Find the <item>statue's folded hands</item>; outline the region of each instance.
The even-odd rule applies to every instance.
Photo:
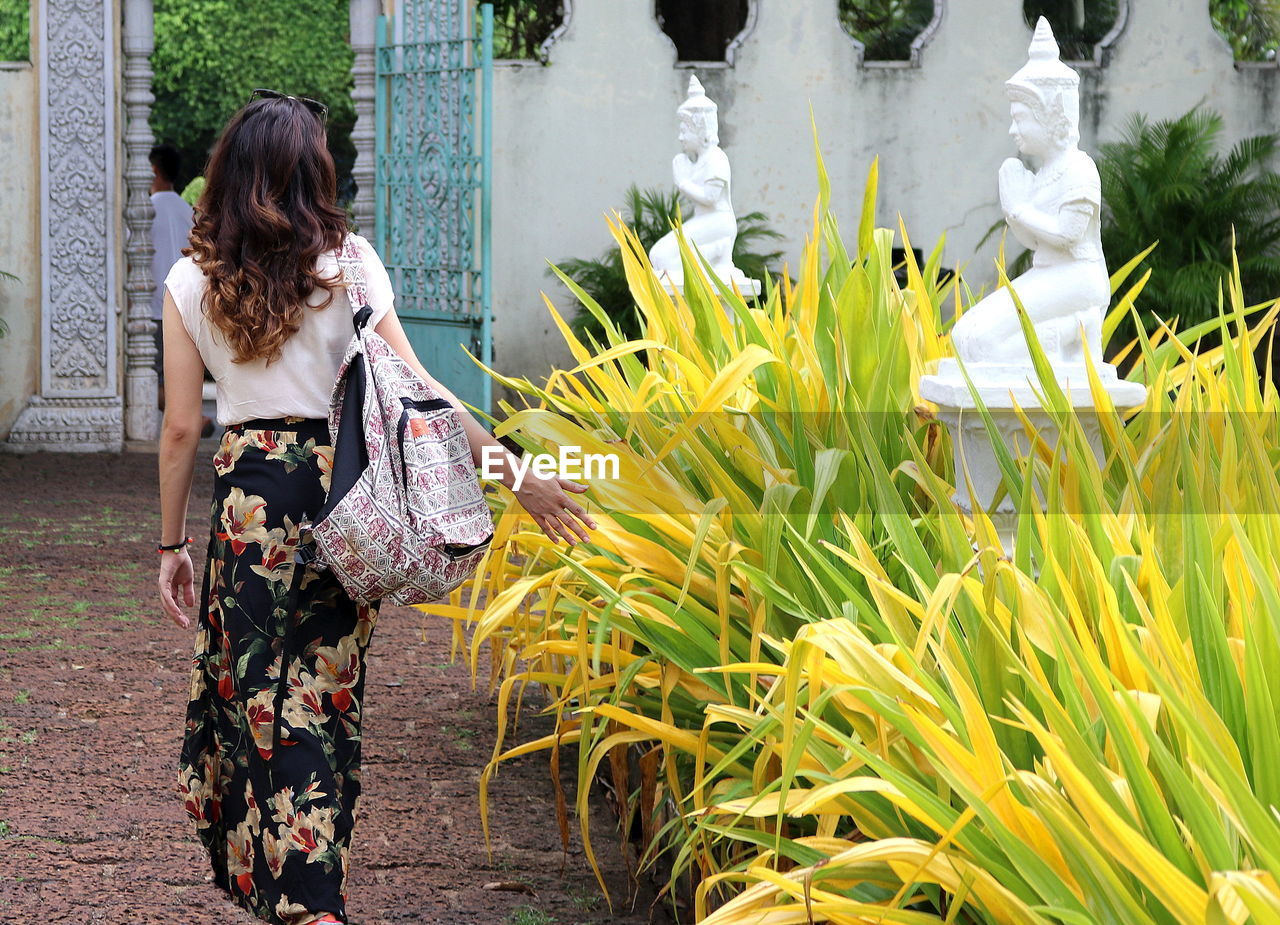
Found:
[[[1055,215],[1050,215],[1030,205],[1022,206],[1007,215],[1007,223],[1018,239],[1040,256],[1051,259],[1055,255],[1046,251],[1069,250],[1083,240],[1096,212],[1086,201],[1064,203]],[[1041,265],[1051,265],[1042,259]]]

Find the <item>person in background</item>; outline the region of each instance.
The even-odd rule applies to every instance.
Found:
[[[164,282],[174,264],[182,257],[182,252],[189,244],[189,238],[193,223],[193,209],[174,189],[181,167],[180,153],[171,145],[161,144],[151,148],[149,158],[153,173],[150,196],[154,210],[151,233],[154,250],[151,269],[154,286],[152,301],[152,318],[156,323],[156,368],[159,379],[158,407],[163,410],[165,405],[164,396],[163,345],[162,327],[164,292]],[[202,437],[212,436],[213,420],[205,415],[202,419]]]

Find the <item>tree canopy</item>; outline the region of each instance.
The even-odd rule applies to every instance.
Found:
[[[27,61],[30,56],[30,4],[29,0],[0,0],[0,61]]]
[[[329,106],[330,148],[338,165],[340,198],[348,199],[353,192],[349,175],[354,156],[349,134],[354,123],[347,0],[255,0],[254,4],[233,0],[154,0],[155,50],[152,56],[154,105],[150,124],[157,141],[173,144],[184,156],[179,188],[202,171],[208,152],[226,120],[247,101],[252,90],[261,87],[320,100]]]

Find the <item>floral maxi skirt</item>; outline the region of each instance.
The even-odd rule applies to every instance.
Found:
[[[238,903],[264,920],[292,925],[325,910],[345,919],[345,886],[350,844],[360,789],[361,721],[365,655],[376,618],[376,608],[353,603],[333,576],[294,563],[302,524],[309,521],[323,505],[334,454],[325,421],[283,419],[247,422],[227,429],[214,462],[216,476],[211,529],[178,785],[198,835],[210,855],[215,881]]]

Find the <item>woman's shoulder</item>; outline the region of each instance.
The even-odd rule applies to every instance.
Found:
[[[391,307],[394,300],[394,291],[387,269],[373,244],[362,236],[354,232],[348,232],[347,240],[354,244],[361,257],[365,281],[368,288],[369,303],[375,310],[373,321],[374,325]]]
[[[318,264],[335,264],[340,262],[344,253],[350,254],[349,247],[354,247],[355,253],[365,261],[372,259],[377,260],[378,255],[372,244],[365,238],[353,231],[347,231],[340,245],[335,249],[321,253],[317,259]]]
[[[362,254],[377,256],[376,251],[371,243],[364,237],[353,231],[347,232],[347,240],[353,243]]]
[[[192,256],[183,256],[173,264],[164,282],[177,299],[194,291],[199,291],[203,289],[205,284],[205,276],[199,265]]]

